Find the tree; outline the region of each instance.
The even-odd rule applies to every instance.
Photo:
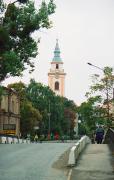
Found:
[[[50,114],[50,132],[54,134],[59,133],[60,136],[65,135],[69,135],[73,137],[74,123],[74,121],[76,117],[76,106],[74,102],[65,98],[60,96],[56,96],[54,92],[47,86],[40,84],[42,83],[38,83],[33,79],[31,79],[29,86],[25,86],[25,84],[21,82],[8,85],[8,87],[13,89],[17,91],[20,96],[21,102],[21,127],[22,135],[26,136],[27,133],[30,132],[32,133],[33,128],[36,123],[38,124],[39,128],[39,134],[48,134],[49,128],[49,112]]]
[[[100,104],[101,100],[100,96],[96,96],[94,97],[89,97],[87,101],[82,103],[78,108],[77,106],[77,111],[79,115],[79,119],[81,120],[80,127],[80,133],[83,134],[91,134],[92,131],[95,130],[96,125],[100,123],[103,124],[104,124],[104,120],[103,116],[104,112],[103,108],[100,108],[102,107],[96,105],[96,102],[98,105],[98,101]]]
[[[20,82],[19,83],[15,83],[11,84],[8,85],[8,88],[11,88],[17,92],[18,92],[18,93],[20,97],[20,127],[21,135],[24,137],[26,137],[28,133],[31,134],[35,133],[34,132],[34,126],[39,125],[42,119],[42,115],[40,114],[39,110],[34,107],[31,102],[27,99],[26,90],[27,88],[24,83]]]
[[[22,0],[14,1],[14,2],[7,5],[6,6],[3,0],[1,0],[0,3],[0,19],[1,23],[0,30],[0,82],[2,81],[9,76],[20,76],[24,69],[25,70],[29,65],[31,68],[30,72],[34,71],[34,64],[32,60],[34,58],[35,58],[38,53],[38,48],[37,43],[38,45],[39,40],[34,40],[32,36],[32,33],[42,28],[50,28],[52,24],[50,20],[49,21],[49,17],[55,10],[55,5],[52,0],[49,1],[49,3],[45,3],[45,1],[42,1],[41,5],[38,10],[35,9],[34,2],[29,0]]]
[[[32,102],[33,106],[37,109],[39,109],[39,110],[42,115],[42,122],[41,127],[42,131],[46,133],[47,135],[49,128],[49,112],[50,114],[50,120],[51,132],[53,133],[57,132],[61,135],[66,134],[68,134],[69,127],[70,128],[70,132],[72,132],[74,127],[74,122],[76,111],[76,105],[71,101],[66,98],[60,97],[61,96],[56,96],[52,90],[47,86],[45,86],[40,83],[35,82],[35,81],[36,80],[32,79],[29,84],[26,93],[27,93],[27,97],[30,102]],[[65,116],[65,108],[69,113],[69,117],[67,116]],[[49,111],[49,105],[50,107],[50,112]],[[70,123],[70,126],[69,125]]]
[[[27,101],[24,101],[21,105],[21,110],[20,114],[21,112],[20,126],[20,130],[23,137],[26,137],[27,135],[28,134],[32,134],[30,135],[34,134],[34,128],[35,126],[39,126],[40,122],[42,118],[42,117],[39,111],[32,106],[32,103],[26,100]]]
[[[103,118],[107,118],[107,122],[109,123],[112,118],[110,112],[110,103],[112,106],[113,98],[113,92],[114,80],[113,69],[110,67],[105,67],[103,71],[103,77],[99,77],[101,76],[95,74],[94,76],[93,74],[92,81],[93,79],[92,84],[90,87],[90,92],[86,94],[88,98],[89,97],[90,97],[94,94],[98,94],[101,99],[102,99],[101,104],[101,105],[105,111],[105,115],[104,115],[105,117]]]
[[[69,100],[66,98],[63,99],[64,105],[64,118],[63,123],[64,121],[64,128],[63,126],[64,132],[64,133],[68,135],[73,138],[74,133],[74,129],[76,116],[76,104],[71,100]]]
[[[20,80],[20,82],[9,84],[7,87],[12,89],[16,91],[19,95],[20,97],[20,102],[22,103],[25,99],[26,101],[26,85],[22,82]]]
[[[41,125],[40,129],[46,133],[48,132],[49,126],[49,115],[48,117],[49,109],[49,104],[50,102],[51,115],[51,119],[53,115],[52,111],[53,113],[53,104],[55,96],[55,95],[51,89],[47,86],[44,85],[40,83],[38,83],[33,79],[32,78],[29,85],[28,85],[26,93],[27,93],[27,97],[30,102],[32,102],[33,106],[37,109],[39,109],[39,110],[42,115],[42,123],[39,125]],[[51,124],[52,126],[52,123]]]

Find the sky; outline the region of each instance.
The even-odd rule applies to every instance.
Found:
[[[48,85],[48,73],[51,66],[51,62],[54,54],[54,50],[57,37],[59,40],[59,45],[61,52],[61,56],[63,63],[64,70],[66,74],[65,85],[65,95],[68,99],[72,100],[79,105],[86,100],[85,94],[89,89],[91,82],[91,74],[97,74],[102,75],[102,71],[94,67],[88,65],[87,62],[89,62],[103,69],[106,65],[114,68],[114,0],[54,0],[57,7],[55,13],[50,18],[53,22],[53,27],[47,30],[43,29],[39,31],[34,33],[34,39],[40,38],[39,53],[35,61],[35,71],[31,74],[28,73],[28,71],[25,71],[22,77],[9,78],[4,81],[3,84],[4,85],[18,81],[22,81],[27,85],[32,77],[38,82]],[[38,0],[36,0],[36,5],[38,8]]]

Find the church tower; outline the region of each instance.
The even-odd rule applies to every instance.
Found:
[[[56,95],[65,96],[65,77],[66,73],[64,73],[63,64],[63,63],[60,56],[60,51],[58,42],[58,38],[56,41],[56,44],[54,52],[54,56],[52,60],[51,65],[50,72],[48,74],[48,85],[53,91],[53,93],[54,91]]]

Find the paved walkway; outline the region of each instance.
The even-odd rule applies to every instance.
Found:
[[[84,152],[79,159],[76,165],[77,166],[73,168],[71,178],[69,179],[74,180],[114,180],[114,166],[112,165],[112,161],[114,157],[112,155],[108,147],[108,145],[104,144],[90,144],[92,145],[88,145]]]

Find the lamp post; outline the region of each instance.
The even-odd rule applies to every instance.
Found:
[[[51,117],[50,108],[50,99],[49,102],[49,109],[48,116],[49,120],[48,125],[48,133],[50,136],[50,115]]]
[[[80,114],[76,113],[76,120],[77,122],[75,130],[76,134],[76,137],[80,136],[79,135],[79,125],[81,122],[80,118]]]
[[[110,119],[110,113],[109,100],[109,94],[108,81],[109,78],[107,77],[105,78],[106,86],[106,93],[107,107],[107,112],[108,122]],[[101,68],[98,66],[92,64],[88,62],[87,64],[96,68],[104,72],[105,72],[103,68]],[[113,90],[114,92],[114,89]],[[113,96],[113,98],[114,98],[114,97]]]
[[[94,67],[103,71],[104,73],[104,69],[92,64],[88,62],[87,64]]]

